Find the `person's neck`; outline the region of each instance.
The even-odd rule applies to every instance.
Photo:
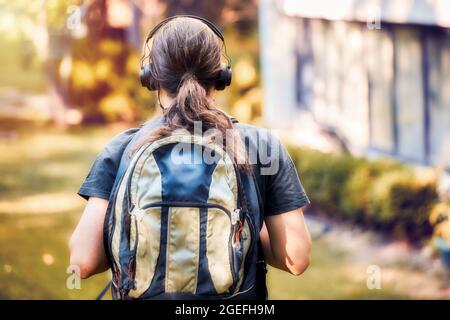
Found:
[[[174,102],[175,98],[171,97],[164,91],[160,91],[157,97],[158,98],[158,102],[157,100],[159,106],[158,109],[165,109],[170,107]]]

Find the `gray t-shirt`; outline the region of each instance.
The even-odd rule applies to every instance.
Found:
[[[267,130],[244,124],[236,123],[235,125],[245,142],[246,149],[248,153],[260,194],[261,207],[266,217],[294,210],[310,203],[298,175],[292,160],[287,151],[281,144],[278,139]],[[142,127],[129,129],[118,135],[111,140],[97,157],[79,190],[78,194],[86,199],[90,197],[96,197],[104,199],[109,199],[121,158],[125,148]]]

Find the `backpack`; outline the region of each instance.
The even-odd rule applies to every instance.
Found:
[[[261,269],[261,246],[259,240],[259,230],[255,225],[255,219],[244,188],[243,177],[248,182],[248,176],[242,173],[229,155],[221,148],[200,136],[178,133],[141,146],[125,167],[121,163],[123,174],[118,174],[105,220],[104,233],[105,250],[112,270],[112,294],[115,299],[246,299],[265,298],[265,285],[257,285],[257,281],[262,282],[261,272],[252,269],[252,263]]]

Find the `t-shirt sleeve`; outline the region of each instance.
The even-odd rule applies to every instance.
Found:
[[[278,139],[271,135],[269,150],[270,150],[271,169],[267,171],[266,177],[265,200],[265,209],[264,207],[265,216],[275,215],[301,208],[309,204],[310,202],[308,197],[301,182],[293,161],[285,147],[280,143]]]
[[[126,147],[131,140],[138,129],[134,128],[126,131],[118,135],[111,140],[97,157],[84,181],[78,191],[79,195],[87,200],[90,197],[96,197],[108,200],[111,192],[122,155]]]

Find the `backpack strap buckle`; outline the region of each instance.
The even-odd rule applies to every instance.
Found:
[[[231,221],[232,225],[235,225],[238,221],[242,220],[240,218],[240,213],[241,209],[237,208],[238,209],[234,209],[231,213]]]

